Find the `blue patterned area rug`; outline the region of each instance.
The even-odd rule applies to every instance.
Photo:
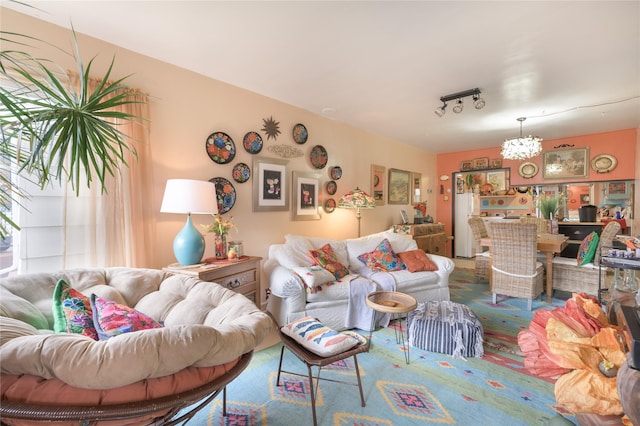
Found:
[[[528,326],[532,316],[524,300],[500,297],[496,305],[492,304],[487,282],[477,284],[471,271],[457,270],[452,274],[451,285],[452,301],[469,306],[484,325],[484,358],[455,359],[448,355],[410,348],[410,365],[405,363],[405,347],[396,343],[394,326],[373,332],[371,350],[358,356],[366,405],[361,406],[357,387],[321,380],[317,396],[318,425],[388,426],[393,425],[544,425],[558,414],[577,424],[574,417],[555,404],[552,381],[530,375],[525,368],[517,344],[517,333]],[[187,423],[191,426],[247,426],[312,425],[308,379],[283,373],[280,386],[275,385],[281,345],[277,344],[255,354],[250,366],[227,388],[227,418],[222,417],[222,401],[220,396]],[[356,381],[351,358],[324,368],[320,376],[342,381]],[[306,366],[286,350],[283,369],[306,374]],[[534,301],[534,310],[564,305],[566,298],[554,298],[551,306],[540,299]]]

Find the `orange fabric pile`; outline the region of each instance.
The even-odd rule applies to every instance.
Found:
[[[525,357],[524,365],[532,373],[538,376],[556,378],[555,393],[557,402],[573,412],[594,413],[602,415],[618,415],[623,413],[616,387],[616,377],[607,377],[599,370],[599,364],[603,361],[608,361],[618,368],[625,362],[626,357],[620,342],[618,328],[608,322],[600,304],[596,298],[582,293],[574,293],[571,299],[567,301],[564,307],[551,310],[540,310],[536,311],[528,329],[520,332],[518,336],[518,344]]]

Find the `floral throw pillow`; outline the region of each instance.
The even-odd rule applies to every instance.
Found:
[[[109,301],[92,294],[90,299],[93,312],[93,321],[100,340],[107,340],[112,337],[125,333],[148,329],[160,328],[163,326],[150,317],[127,306],[118,304],[112,301]]]
[[[60,279],[56,284],[54,291],[52,312],[53,316],[53,328],[55,333],[72,333],[84,335],[90,337],[95,340],[99,339],[93,323],[91,304],[89,298],[70,286],[64,279]]]
[[[349,274],[348,268],[340,262],[336,254],[330,244],[326,244],[318,249],[309,251],[311,257],[316,265],[320,266],[332,273],[335,279],[339,279]]]
[[[386,237],[373,251],[358,256],[358,259],[373,271],[383,271],[388,272],[406,269],[405,265],[399,257],[395,253],[392,248],[390,243]]]
[[[591,232],[588,236],[584,238],[582,242],[578,251],[577,257],[577,261],[579,265],[584,265],[593,261],[595,257],[596,252],[599,241],[599,235],[595,232]]]

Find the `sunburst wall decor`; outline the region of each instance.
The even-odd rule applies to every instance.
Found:
[[[263,119],[264,126],[261,130],[267,134],[267,140],[271,138],[276,139],[281,132],[280,133],[279,126],[279,122],[277,122],[271,117],[268,119]]]

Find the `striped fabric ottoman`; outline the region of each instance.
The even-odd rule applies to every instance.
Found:
[[[435,352],[449,354],[455,358],[466,357],[480,357],[484,356],[483,343],[483,327],[471,309],[465,305],[448,301],[431,301],[423,303],[419,303],[417,308],[408,314],[407,325],[409,344],[420,349]]]

